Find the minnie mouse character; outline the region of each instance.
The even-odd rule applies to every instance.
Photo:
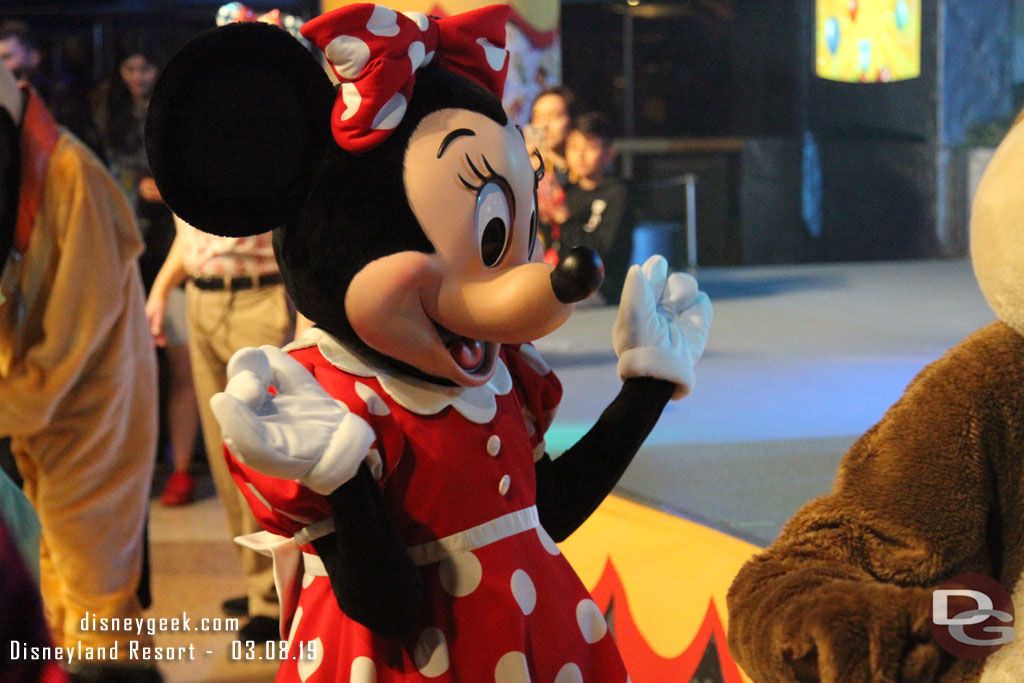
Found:
[[[258,24],[229,25],[196,39],[168,65],[154,95],[148,134],[152,168],[167,202],[190,224],[237,237],[274,228],[277,258],[296,308],[317,325],[283,351],[269,347],[239,351],[230,364],[227,390],[213,399],[234,476],[267,532],[244,541],[274,554],[287,650],[278,680],[421,681],[626,681],[626,672],[603,617],[555,545],[581,524],[611,490],[670,400],[688,393],[710,320],[710,305],[691,277],[668,273],[660,256],[630,272],[613,336],[624,387],[587,436],[556,460],[545,454],[543,436],[562,394],[558,380],[528,342],[556,329],[600,283],[601,267],[594,254],[584,249],[555,268],[537,261],[536,172],[519,129],[507,119],[499,100],[508,61],[503,42],[508,7],[491,7],[441,19],[359,3],[309,21],[302,33],[323,51],[341,84],[337,94],[314,58],[282,30]]]

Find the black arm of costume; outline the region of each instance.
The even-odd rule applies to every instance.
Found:
[[[657,422],[675,388],[673,383],[663,380],[642,377],[627,379],[614,401],[607,407],[593,427],[578,442],[554,461],[546,453],[536,464],[537,486],[537,504],[541,523],[554,540],[563,541],[584,522],[612,490]]]
[[[382,493],[367,467],[363,464],[355,477],[328,496],[333,512],[336,532],[313,541],[314,546],[323,561],[339,606],[345,614],[383,638],[402,638],[410,634],[423,601],[424,590],[420,573],[410,557],[387,508]]]

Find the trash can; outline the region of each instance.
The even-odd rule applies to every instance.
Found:
[[[645,221],[636,225],[633,232],[633,242],[630,264],[643,264],[651,255],[660,254],[667,259],[670,269],[675,270],[680,269],[680,261],[682,237],[682,229],[678,223],[653,221]]]

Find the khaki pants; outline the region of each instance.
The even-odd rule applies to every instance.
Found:
[[[259,531],[260,527],[230,474],[224,457],[220,430],[209,406],[210,398],[225,388],[227,363],[235,352],[244,347],[256,347],[266,344],[280,346],[290,341],[294,330],[294,318],[283,284],[232,292],[217,290],[200,290],[189,281],[187,288],[188,343],[205,447],[218,496],[226,514],[232,535],[237,536]],[[270,558],[237,545],[246,578],[250,614],[277,617],[279,612]]]

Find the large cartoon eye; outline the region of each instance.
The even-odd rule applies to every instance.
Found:
[[[511,237],[511,217],[509,203],[509,190],[501,178],[483,183],[478,195],[475,219],[476,236],[483,264],[490,268],[498,265],[506,253]]]

